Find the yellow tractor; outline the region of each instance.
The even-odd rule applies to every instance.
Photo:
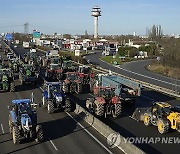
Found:
[[[173,129],[174,129],[180,132],[180,109],[178,106],[174,107],[172,107],[169,103],[163,102],[155,102],[157,103],[153,103],[151,107],[145,108],[137,108],[133,114],[133,118],[139,121],[143,121],[146,126],[153,125],[158,127],[158,129],[159,133],[164,134],[169,132],[170,128]]]

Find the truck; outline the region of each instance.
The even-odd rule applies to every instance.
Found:
[[[29,42],[23,42],[23,48],[29,48],[30,47]]]
[[[113,75],[108,74],[108,75],[103,74],[99,74],[97,75],[97,79],[95,85],[96,86],[110,86],[115,87],[115,93],[120,99],[123,103],[127,103],[132,104],[134,105],[137,97],[141,95],[141,84],[138,83],[134,81],[119,76]],[[94,85],[92,86],[91,84],[91,87],[94,87]]]

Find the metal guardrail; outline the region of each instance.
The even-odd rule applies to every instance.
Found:
[[[111,71],[111,73],[118,76],[123,77],[125,78],[139,83],[142,84],[143,87],[151,89],[165,94],[175,97],[180,98],[180,94],[175,93],[175,91],[165,88],[155,85],[142,81],[135,79],[129,77],[118,73],[114,72]],[[105,69],[101,67],[97,66],[96,68],[93,68],[93,70],[101,73],[109,73],[109,70]],[[75,62],[73,62],[79,65],[84,65],[76,62]]]

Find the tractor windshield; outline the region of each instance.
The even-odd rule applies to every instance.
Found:
[[[111,89],[103,89],[105,88],[101,89],[100,88],[99,95],[102,96],[106,98],[110,98],[114,96],[115,94],[113,90]]]
[[[52,85],[51,90],[57,93],[60,93],[61,91],[61,89],[59,85]]]
[[[87,74],[89,74],[91,70],[90,68],[83,68],[82,71],[82,73]]]
[[[50,68],[51,70],[55,70],[59,68],[59,65],[55,64],[57,65],[50,65]]]
[[[28,104],[26,103],[22,103],[18,105],[19,107],[19,111],[21,114],[24,113],[30,113],[31,111],[31,106]]]
[[[69,61],[65,62],[62,64],[66,67],[72,67],[72,63]]]
[[[78,75],[74,73],[68,73],[67,75],[67,79],[70,80],[77,80],[78,79]]]
[[[52,59],[51,58],[51,63],[55,64],[59,64],[60,63],[60,59],[56,58]]]

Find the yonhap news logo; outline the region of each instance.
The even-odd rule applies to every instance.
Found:
[[[180,137],[126,137],[126,138],[121,136],[119,133],[111,133],[107,138],[107,143],[109,147],[110,148],[114,148],[120,145],[121,143],[126,144],[126,143],[129,144],[158,144],[156,143],[165,144],[180,144]]]

